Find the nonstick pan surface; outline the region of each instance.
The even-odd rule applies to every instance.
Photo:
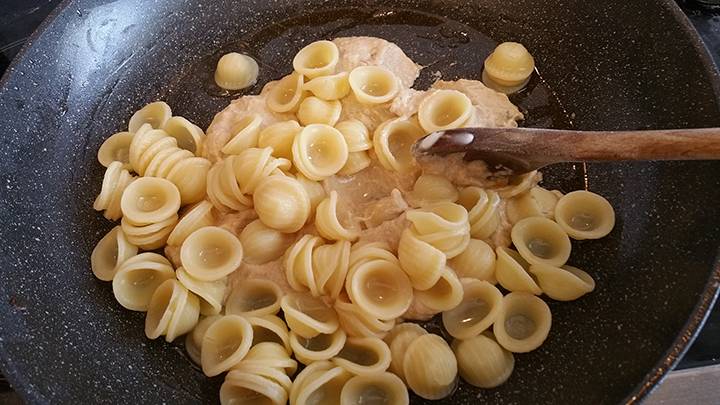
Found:
[[[260,60],[260,84],[248,91],[256,94],[262,84],[289,72],[293,53],[315,39],[354,35],[380,36],[396,42],[415,60],[426,67],[417,86],[427,86],[438,74],[449,81],[461,77],[479,79],[483,60],[496,43],[510,39],[524,43],[534,53],[540,73],[528,92],[513,99],[527,112],[526,125],[600,130],[720,126],[720,79],[697,36],[672,1],[498,0],[468,1],[267,1],[79,0],[65,2],[34,36],[0,84],[0,367],[29,403],[215,403],[221,378],[207,379],[185,358],[181,345],[147,340],[143,333],[143,314],[125,311],[114,300],[110,285],[94,279],[89,267],[89,255],[96,242],[113,226],[91,209],[104,172],[94,157],[104,138],[126,126],[129,115],[147,102],[162,98],[179,114],[205,127],[235,94],[224,94],[212,84],[211,71],[222,51],[246,51]],[[605,240],[575,243],[571,262],[589,271],[598,282],[595,292],[574,303],[550,303],[554,321],[549,340],[535,352],[517,356],[515,372],[506,384],[494,390],[478,390],[462,383],[453,396],[440,403],[634,403],[646,395],[687,349],[716,296],[720,275],[716,259],[720,231],[720,162],[647,163],[558,165],[545,171],[545,184],[566,191],[586,187],[607,196],[616,209],[618,221],[614,231]]]

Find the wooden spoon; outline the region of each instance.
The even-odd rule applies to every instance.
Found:
[[[465,160],[483,160],[493,172],[503,171],[509,175],[526,173],[548,165],[563,162],[594,161],[661,160],[707,160],[720,159],[720,128],[680,129],[674,130],[618,131],[586,131],[525,128],[462,128],[431,133],[417,141],[413,147],[413,152],[416,156],[427,155],[446,155],[454,153],[465,153]]]

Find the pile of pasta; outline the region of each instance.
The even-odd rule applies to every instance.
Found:
[[[560,301],[576,300],[596,287],[589,273],[567,264],[573,239],[598,239],[608,234],[614,226],[614,210],[603,197],[585,190],[564,194],[524,182],[510,192],[472,186],[459,188],[442,175],[422,174],[408,193],[415,205],[402,214],[407,222],[396,249],[384,241],[359,241],[361,228],[344,225],[338,217],[338,192],[326,192],[322,182],[332,176],[349,176],[376,164],[392,171],[407,171],[415,165],[410,147],[415,140],[433,131],[464,126],[474,113],[468,96],[456,90],[440,90],[424,99],[415,118],[389,120],[372,131],[358,120],[339,121],[342,97],[353,97],[367,105],[387,104],[398,93],[398,80],[391,71],[379,66],[359,66],[348,72],[335,73],[339,50],[332,41],[318,41],[302,49],[293,60],[294,72],[279,81],[267,97],[268,110],[294,113],[298,119],[264,126],[260,114],[249,114],[233,128],[234,135],[223,147],[224,158],[212,164],[204,155],[205,134],[199,127],[173,113],[163,101],[149,104],[131,116],[128,130],[107,138],[98,152],[98,161],[107,168],[95,207],[111,220],[122,221],[99,241],[91,256],[92,271],[100,280],[111,281],[116,301],[129,310],[146,312],[145,333],[150,340],[164,336],[168,343],[184,335],[188,355],[208,377],[227,373],[219,395],[221,403],[321,404],[409,403],[408,388],[426,400],[451,396],[460,378],[482,389],[496,387],[508,379],[514,368],[514,354],[532,351],[545,342],[551,327],[551,311],[541,296]],[[451,341],[403,319],[420,307],[424,313],[439,314]],[[261,265],[280,260],[282,280],[258,276],[231,283],[229,279],[249,265]],[[493,245],[490,239],[504,220],[512,224],[511,237],[514,248]],[[257,216],[238,231],[220,220],[224,217],[250,212]],[[255,80],[236,73],[246,84]],[[157,253],[162,248],[178,257]]]

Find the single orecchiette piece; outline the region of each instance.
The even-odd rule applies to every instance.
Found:
[[[396,265],[400,265],[398,258],[390,251],[390,247],[384,242],[372,242],[370,243],[357,243],[352,246],[350,257],[350,267],[355,267],[373,260],[381,260],[388,261]]]
[[[279,383],[275,379],[262,375],[254,373],[242,371],[231,371],[226,377],[220,389],[219,396],[221,405],[227,405],[257,403],[271,405],[282,405],[287,403],[287,390]],[[264,368],[271,373],[274,371],[282,375],[279,371]]]
[[[212,204],[208,201],[204,200],[188,208],[186,212],[181,216],[179,221],[175,226],[173,230],[168,237],[167,244],[173,246],[180,246],[189,235],[200,228],[213,225],[215,222],[215,217]]]
[[[219,59],[214,76],[215,82],[219,87],[229,90],[240,90],[254,85],[257,81],[259,71],[259,67],[256,61],[251,57],[247,55],[233,52],[224,55]]]
[[[552,322],[550,309],[543,300],[531,294],[523,292],[511,292],[503,298],[500,311],[493,327],[493,331],[498,343],[507,350],[516,353],[525,353],[536,349],[544,342],[548,335]]]
[[[379,319],[387,320],[399,317],[409,308],[413,298],[413,292],[411,282],[398,264],[384,260],[372,260],[350,267],[345,284],[346,290],[353,303],[369,314]]]
[[[491,246],[482,240],[471,238],[465,250],[459,255],[453,258],[448,261],[448,266],[452,268],[460,278],[467,277],[482,280],[486,280],[492,283],[496,283],[495,273],[496,261],[496,256]]]
[[[339,241],[333,244],[328,244],[315,247],[312,251],[312,267],[314,282],[319,293],[334,299],[338,297],[343,288],[348,269],[351,246],[350,241]]]
[[[289,120],[276,123],[265,128],[259,133],[257,145],[261,148],[272,147],[272,156],[292,160],[292,147],[295,136],[303,129],[298,122],[294,120]]]
[[[470,279],[462,279],[462,285],[464,292],[461,302],[454,308],[443,312],[442,317],[443,324],[450,335],[458,339],[467,339],[477,335],[488,329],[493,323],[497,319],[502,301],[503,295],[496,287],[486,281]]]
[[[171,108],[165,102],[157,101],[148,104],[133,114],[129,121],[128,127],[129,127],[128,131],[132,133],[137,132],[143,124],[149,124],[154,129],[162,128],[165,124],[172,116]]]
[[[402,268],[409,277],[413,287],[417,290],[427,290],[437,283],[446,265],[446,257],[444,253],[430,244],[418,238],[416,235],[409,227],[402,232],[398,248],[398,257]]]
[[[91,268],[94,275],[99,279],[105,281],[111,281],[114,277],[119,267],[128,259],[137,255],[138,248],[130,243],[127,239],[120,226],[116,226],[99,241],[94,248],[91,255]]]
[[[233,125],[231,129],[232,136],[223,147],[221,150],[225,155],[236,155],[247,149],[256,147],[258,145],[260,129],[262,123],[262,119],[260,115],[256,113],[248,113]]]
[[[335,174],[345,165],[348,155],[348,147],[343,135],[337,130],[329,125],[319,124],[312,124],[305,127],[295,138],[293,144],[293,161],[298,170],[309,179],[318,181]]]
[[[289,248],[287,250],[284,256],[283,263],[288,284],[296,291],[304,291],[309,289],[311,294],[316,297],[321,295],[316,282],[313,265],[312,256],[314,248],[324,243],[322,238],[308,234],[302,237]]]
[[[589,274],[582,270],[571,266],[565,265],[561,267],[557,267],[544,264],[538,264],[530,266],[529,270],[535,277],[544,294],[555,300],[562,301],[571,301],[577,299],[586,294],[593,291],[595,287],[595,281]]]
[[[441,273],[437,282],[429,289],[422,291],[415,291],[414,295],[416,300],[429,309],[438,312],[450,310],[458,306],[463,298],[463,286],[454,271],[446,267]]]
[[[242,211],[253,205],[252,199],[244,194],[241,190],[235,174],[235,163],[239,156],[232,155],[214,164],[208,173],[206,190],[208,198],[217,209],[222,210],[229,210]]]
[[[347,240],[352,242],[358,238],[359,234],[357,226],[352,225],[345,227],[340,221],[337,215],[338,194],[334,190],[330,192],[330,196],[326,198],[317,206],[315,218],[315,225],[320,235],[327,239],[334,240]]]
[[[459,91],[455,90],[438,90],[425,97],[419,106],[418,113],[418,120],[422,128],[428,133],[438,131],[463,127],[467,123],[472,121],[475,113],[475,109],[471,101],[466,95]]]
[[[385,336],[395,325],[395,319],[384,321],[378,319],[367,313],[355,304],[350,301],[348,295],[343,293],[338,296],[334,304],[334,308],[336,311],[341,328],[350,336],[359,337],[369,337],[373,336],[381,338]]]
[[[213,322],[206,331],[202,340],[201,347],[201,364],[204,374],[211,377],[219,374],[230,369],[241,361],[247,354],[251,346],[253,338],[252,328],[249,322],[243,317],[235,315],[225,315]]]
[[[407,171],[413,167],[416,163],[411,149],[414,142],[425,134],[422,128],[412,121],[406,119],[398,118],[383,122],[375,131],[373,137],[373,149],[381,165],[386,169],[401,172]]]
[[[115,298],[125,308],[136,311],[146,311],[156,288],[166,280],[175,278],[175,273],[171,264],[166,258],[159,254],[147,252],[132,257],[124,261],[117,271],[113,279],[112,285]]]
[[[377,401],[377,403],[400,405],[409,405],[409,399],[408,393],[403,381],[392,373],[383,372],[370,375],[357,375],[349,379],[344,385],[341,392],[340,405],[360,405]]]
[[[348,176],[359,172],[363,170],[371,165],[372,161],[367,152],[365,151],[360,151],[358,152],[349,152],[347,161],[341,170],[336,174],[343,176]]]
[[[263,264],[280,258],[295,239],[295,234],[283,233],[279,231],[268,227],[259,220],[255,220],[244,228],[240,234],[239,239],[242,244],[244,252],[244,262],[252,264]]]
[[[267,147],[265,148],[252,148],[242,151],[233,162],[235,173],[235,177],[240,187],[240,191],[245,194],[251,194],[254,192],[261,180],[271,175],[277,174],[281,174],[280,170],[288,170],[291,166],[291,162],[283,158],[276,158],[272,156],[272,148]]]
[[[176,186],[171,182],[162,178],[142,177],[132,182],[123,192],[120,205],[123,213],[122,226],[124,232],[130,242],[146,250],[151,250],[163,246],[178,220],[177,212],[180,206],[180,194]]]
[[[359,66],[351,71],[348,78],[349,84],[356,99],[363,104],[381,104],[389,102],[396,96],[400,88],[400,83],[394,73],[389,70],[379,66]]]
[[[454,340],[451,346],[456,356],[460,376],[471,385],[482,388],[494,388],[504,383],[514,371],[514,355],[500,346],[492,337],[481,334],[464,340]]]
[[[198,229],[187,237],[181,246],[180,253],[181,262],[187,273],[199,280],[206,281],[215,281],[225,277],[237,269],[242,264],[243,250],[242,245],[236,236],[223,228],[211,226]]]
[[[311,338],[304,338],[294,333],[290,333],[290,342],[295,358],[301,363],[307,365],[317,361],[328,360],[332,358],[340,352],[345,344],[346,340],[346,333],[339,328],[331,334],[320,334]]]
[[[338,404],[340,403],[340,399],[342,388],[351,377],[350,373],[328,361],[319,361],[311,364],[300,372],[297,376],[293,384],[290,394],[290,405]]]
[[[538,216],[542,216],[550,219],[554,219],[554,213],[555,207],[560,197],[553,192],[538,186],[532,188],[527,192],[519,195],[507,201],[507,208],[506,210],[508,219],[512,225],[523,219],[529,217]]]
[[[448,259],[457,256],[465,250],[470,240],[470,227],[468,221],[468,213],[463,206],[448,202],[441,202],[419,209],[408,211],[405,216],[412,224],[410,229],[419,239],[426,242],[445,253]]]
[[[500,214],[498,208],[501,200],[499,194],[493,191],[471,186],[465,188],[460,191],[458,202],[468,211],[468,217],[470,225],[470,233],[473,238],[482,239],[488,239],[496,230],[500,222]]]
[[[310,91],[315,96],[321,99],[330,101],[335,100],[339,100],[347,96],[351,90],[348,79],[348,72],[342,72],[337,74],[317,77],[305,83],[303,87],[303,91]]]
[[[417,324],[411,323],[401,323],[393,328],[385,340],[390,347],[391,355],[391,359],[390,370],[404,380],[404,371],[403,366],[406,352],[409,345],[421,336],[428,334],[427,331]]]
[[[376,337],[352,337],[347,339],[342,349],[332,360],[336,364],[342,367],[349,372],[356,375],[370,375],[384,372],[389,367],[391,360],[391,353],[387,344],[382,340]]]
[[[337,64],[339,60],[339,51],[337,47],[333,42],[325,40],[320,40],[312,43],[301,49],[295,56],[293,60],[293,67],[295,71],[310,79],[322,76],[326,76],[334,73]]]
[[[225,302],[225,313],[249,317],[254,316],[260,316],[277,314],[280,309],[280,303],[283,293],[279,286],[271,281],[263,279],[248,279],[238,286],[232,289]]]
[[[407,348],[403,361],[403,374],[409,388],[422,398],[433,400],[444,398],[454,390],[457,379],[457,362],[453,352],[445,341],[440,336],[433,334],[425,334],[416,338]],[[432,359],[432,366],[427,365],[428,359]]]
[[[339,119],[341,114],[342,108],[341,102],[337,100],[329,101],[323,100],[317,97],[311,96],[304,99],[300,104],[296,114],[300,123],[305,126],[312,124],[323,124],[331,126],[335,125]]]
[[[106,139],[100,147],[97,154],[97,158],[100,164],[106,168],[110,166],[110,164],[117,161],[121,163],[123,169],[130,169],[132,168],[129,162],[129,148],[133,138],[134,134],[130,132],[118,132]]]
[[[592,239],[598,239],[603,237],[610,233],[614,227],[615,223],[615,213],[609,202],[603,197],[597,194],[587,191],[573,191],[560,198],[555,208],[555,219],[562,229],[571,237],[577,240]]]
[[[234,371],[245,366],[250,366],[261,365],[279,369],[288,375],[293,375],[297,368],[297,362],[290,358],[290,354],[283,345],[277,343],[267,342],[263,342],[252,346],[245,357],[240,364],[233,367]]]
[[[187,334],[185,340],[185,348],[188,355],[193,362],[197,365],[201,365],[201,349],[202,341],[207,330],[214,322],[222,317],[222,315],[214,315],[202,318],[200,320],[190,333]]]
[[[335,128],[342,133],[348,146],[348,159],[344,167],[337,173],[341,175],[350,175],[358,172],[370,166],[371,160],[366,151],[372,148],[372,143],[368,129],[360,120],[351,119],[336,123]]]
[[[339,325],[335,311],[329,307],[320,299],[307,294],[299,293],[291,293],[283,297],[281,301],[281,305],[285,318],[286,322],[291,330],[296,334],[305,338],[311,338],[321,334],[331,334],[337,330]]]
[[[271,175],[262,180],[255,190],[253,197],[254,206],[260,220],[268,227],[287,233],[296,232],[302,228],[310,215],[310,199],[304,187],[294,178],[282,175]]]
[[[294,72],[284,77],[272,86],[267,95],[266,102],[268,108],[274,112],[279,113],[296,112],[304,95],[303,88],[304,80],[303,75],[297,72]]]
[[[513,226],[511,233],[512,240],[520,255],[531,264],[547,264],[555,266],[561,266],[567,262],[571,251],[571,243],[567,234],[557,223],[549,219],[542,217],[529,217],[520,221]]]
[[[513,93],[522,88],[527,84],[535,67],[534,59],[522,44],[514,42],[504,42],[497,46],[493,52],[486,58],[482,75],[483,82],[489,87],[497,91],[508,94]]]
[[[310,212],[311,214],[309,219],[311,219],[315,212],[317,207],[321,201],[325,199],[326,195],[325,189],[321,183],[317,181],[311,180],[306,177],[301,173],[297,173],[296,180],[300,183],[307,193],[310,200]]]
[[[410,194],[415,205],[420,206],[444,201],[457,202],[459,195],[457,188],[445,177],[437,175],[428,174],[424,174],[418,177]]]
[[[176,270],[176,277],[184,287],[198,296],[200,300],[200,314],[207,316],[219,314],[222,309],[222,303],[227,286],[227,279],[225,278],[213,281],[205,281],[199,280],[186,272],[184,268],[181,267]]]
[[[262,316],[251,316],[246,318],[251,325],[253,332],[253,339],[252,346],[256,346],[262,343],[275,343],[283,346],[288,355],[292,353],[292,349],[290,339],[290,333],[286,324],[282,319],[275,315],[266,315]]]
[[[536,187],[541,177],[538,171],[536,170],[531,172],[515,176],[509,177],[506,185],[492,189],[499,194],[501,198],[509,199],[530,191],[532,188]]]
[[[497,258],[495,268],[495,276],[499,284],[504,288],[510,291],[517,292],[526,292],[537,295],[542,294],[541,290],[532,274],[528,272],[530,265],[517,251],[503,247],[498,247],[496,250]]]
[[[101,191],[94,202],[93,208],[98,211],[105,210],[104,217],[110,220],[116,220],[122,218],[122,213],[120,204],[123,193],[126,188],[135,178],[123,167],[123,162],[115,161],[109,164],[104,175]]]
[[[170,136],[176,139],[178,148],[190,151],[192,153],[196,156],[201,156],[204,149],[205,135],[202,129],[183,117],[178,116],[174,116],[167,121],[163,129]]]
[[[150,339],[155,339],[164,334],[166,342],[171,342],[176,338],[192,330],[198,322],[199,316],[199,301],[197,296],[190,292],[178,281],[174,279],[168,279],[158,286],[155,290],[148,305],[145,323],[145,334]]]

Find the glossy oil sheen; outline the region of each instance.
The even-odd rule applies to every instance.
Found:
[[[188,362],[178,346],[145,339],[142,313],[125,310],[114,302],[110,284],[93,279],[88,262],[93,245],[113,226],[90,208],[101,184],[103,169],[94,159],[103,139],[126,127],[131,114],[148,102],[163,98],[180,114],[204,128],[235,94],[257,94],[264,83],[289,73],[293,54],[315,39],[361,34],[381,36],[396,42],[416,61],[425,66],[417,85],[427,87],[439,71],[445,79],[480,78],[482,62],[497,42],[511,40],[525,44],[535,57],[541,77],[534,75],[525,92],[511,97],[527,115],[524,125],[603,130],[720,126],[719,81],[703,48],[673,2],[654,0],[592,2],[581,0],[557,0],[551,4],[516,0],[450,1],[244,1],[158,0],[150,6],[139,0],[81,0],[68,2],[16,63],[0,87],[0,365],[15,387],[32,403],[97,403],[105,401],[190,403],[217,402],[221,378],[207,379]],[[612,234],[599,241],[574,242],[570,263],[588,271],[598,281],[596,291],[571,304],[550,302],[554,323],[548,339],[539,349],[518,358],[515,372],[503,387],[482,391],[461,383],[451,398],[436,403],[412,397],[413,404],[534,403],[631,403],[646,394],[686,348],[713,299],[719,278],[715,270],[720,212],[720,192],[720,162],[661,163],[603,164],[557,166],[544,171],[547,186],[566,192],[586,187],[607,197],[616,210],[618,222]],[[261,65],[257,86],[230,94],[214,85],[213,69],[222,52],[247,52]],[[436,322],[427,327],[441,334]]]

